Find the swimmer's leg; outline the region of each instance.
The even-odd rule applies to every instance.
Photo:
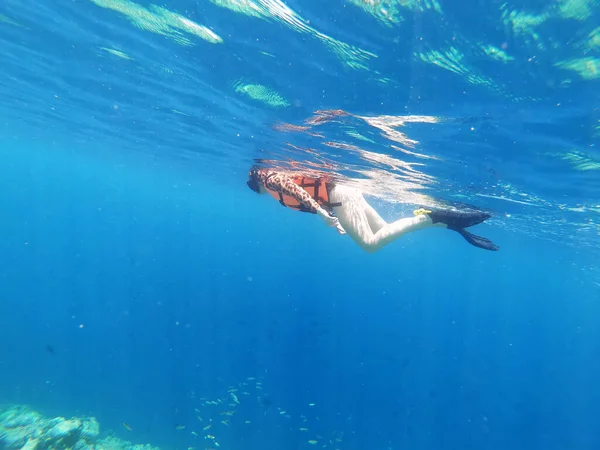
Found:
[[[404,218],[388,224],[371,208],[361,194],[353,189],[341,186],[333,188],[330,194],[330,200],[336,203],[340,202],[342,206],[334,207],[334,213],[349,236],[360,246],[368,252],[374,252],[407,233],[434,226],[432,219],[427,215],[417,215],[416,217]],[[374,232],[370,223],[369,214],[377,231]]]
[[[374,208],[365,201],[364,210],[368,220],[369,225],[373,233],[375,233],[388,224],[377,212]]]
[[[373,239],[374,234],[371,228],[364,204],[360,199],[352,197],[345,197],[342,206],[333,208],[335,214],[346,233],[359,245],[366,250],[369,250],[369,246]],[[331,193],[329,198],[332,198]]]
[[[369,251],[376,251],[408,233],[423,229],[437,226],[432,221],[430,217],[422,215],[416,215],[418,216],[400,219],[384,226],[374,234],[370,242],[368,243],[370,248]]]
[[[339,203],[342,205],[333,207],[333,212],[348,235],[358,244],[363,248],[367,250],[370,242],[372,242],[374,234],[367,213],[369,206],[363,196],[358,190],[345,186],[335,185],[329,193],[329,198],[332,203]],[[380,223],[375,216],[371,213],[373,225],[376,228]]]
[[[429,216],[433,224],[446,226],[449,229],[458,232],[468,242],[472,245],[487,250],[494,251],[498,251],[500,248],[487,238],[475,235],[465,230],[466,228],[479,224],[492,217],[488,213],[476,210],[456,210],[452,209],[442,210],[435,210],[420,209],[414,212],[416,216],[423,215]]]

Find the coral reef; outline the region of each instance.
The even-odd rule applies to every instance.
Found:
[[[84,418],[68,418],[58,417],[49,419],[34,411],[24,406],[11,406],[0,410],[0,450],[11,450],[15,449],[28,450],[159,450],[158,448],[148,445],[136,445],[113,436],[100,437],[100,429],[97,421],[94,417]]]

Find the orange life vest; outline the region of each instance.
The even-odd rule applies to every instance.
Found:
[[[294,183],[305,190],[318,204],[325,209],[331,211],[333,207],[341,206],[341,203],[331,203],[329,197],[329,190],[333,187],[331,183],[319,178],[314,178],[302,176],[295,176],[291,178]],[[300,211],[306,212],[307,211],[304,206],[293,197],[270,189],[265,186],[266,191],[270,194],[284,206]]]

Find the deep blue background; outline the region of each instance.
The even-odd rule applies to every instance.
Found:
[[[137,156],[98,157],[90,152],[3,142],[2,151],[2,195],[0,207],[3,213],[0,273],[2,400],[29,404],[49,414],[91,414],[124,437],[171,448],[197,445],[187,431],[175,431],[176,424],[198,429],[194,408],[205,408],[198,397],[227,397],[227,388],[251,376],[260,376],[271,405],[267,409],[253,396],[242,399],[235,427],[216,434],[227,447],[309,446],[298,428],[304,426],[324,437],[335,430],[345,432],[343,448],[398,446],[429,448],[595,448],[599,443],[597,433],[600,393],[597,383],[600,374],[597,287],[581,274],[582,257],[565,248],[486,228],[486,234],[502,245],[502,252],[488,253],[466,245],[458,236],[442,230],[427,230],[410,236],[371,256],[310,216],[287,210],[244,189],[206,181],[175,165],[158,167]],[[128,434],[120,424],[124,420],[135,430]],[[277,413],[276,406],[289,412],[291,420]],[[299,414],[307,415],[308,424],[300,424]]]
[[[50,416],[92,415],[120,437],[169,449],[206,448],[203,428],[211,416],[222,449],[327,449],[590,450],[600,449],[600,359],[598,245],[600,183],[598,175],[598,81],[556,66],[559,62],[598,54],[584,44],[598,24],[597,12],[586,19],[559,18],[555,1],[503,6],[504,1],[442,2],[444,14],[405,11],[405,22],[388,28],[346,1],[293,0],[286,3],[318,31],[377,54],[364,71],[349,68],[312,34],[301,34],[278,21],[246,17],[207,2],[170,1],[168,8],[216,31],[225,41],[217,46],[195,39],[191,48],[132,25],[122,14],[87,1],[57,0],[53,2],[3,0],[0,13],[18,25],[0,21],[0,404],[26,404]],[[478,205],[493,212],[493,220],[476,231],[500,244],[501,252],[485,252],[470,246],[456,234],[435,228],[409,235],[371,256],[312,216],[284,209],[270,198],[256,196],[245,187],[247,170],[254,158],[304,159],[296,147],[307,147],[315,156],[352,174],[376,168],[406,177],[407,173],[374,161],[378,155],[414,165],[434,181],[421,186],[431,196]],[[274,131],[275,123],[303,124],[316,110],[339,108],[364,117],[422,115],[441,117],[441,123],[416,123],[396,128],[419,142],[410,150],[435,159],[419,159],[390,147],[397,144],[357,117],[319,127],[324,138]],[[266,85],[291,102],[288,108],[274,109],[234,91],[238,81]],[[510,27],[501,17],[511,12],[553,16],[535,29],[537,40]],[[415,54],[454,48],[464,55],[458,72],[424,62]],[[227,428],[217,412],[229,409],[229,386],[238,386],[241,403]],[[412,208],[371,198],[387,220],[408,214]],[[512,62],[497,62],[482,53],[481,45],[505,46]],[[322,144],[327,142],[356,144],[373,158]],[[124,61],[101,48],[120,49],[132,59]],[[474,83],[471,75],[494,81],[496,88]],[[570,153],[593,166],[581,171]],[[222,406],[206,405],[203,399],[223,399]],[[347,132],[360,133],[372,142],[354,139]],[[261,387],[247,377],[260,377]]]

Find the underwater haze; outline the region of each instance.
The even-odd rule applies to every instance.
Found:
[[[0,449],[355,450],[533,450],[597,450],[600,446],[600,4],[597,0],[498,1],[396,0],[177,0],[161,3],[125,0],[1,0],[0,13]],[[323,171],[360,188],[386,220],[409,216],[419,206],[475,205],[493,216],[477,229],[501,247],[496,253],[469,246],[458,234],[435,228],[411,233],[371,255],[314,216],[284,208],[269,196],[258,196],[246,186],[249,168],[258,161],[267,165]]]

